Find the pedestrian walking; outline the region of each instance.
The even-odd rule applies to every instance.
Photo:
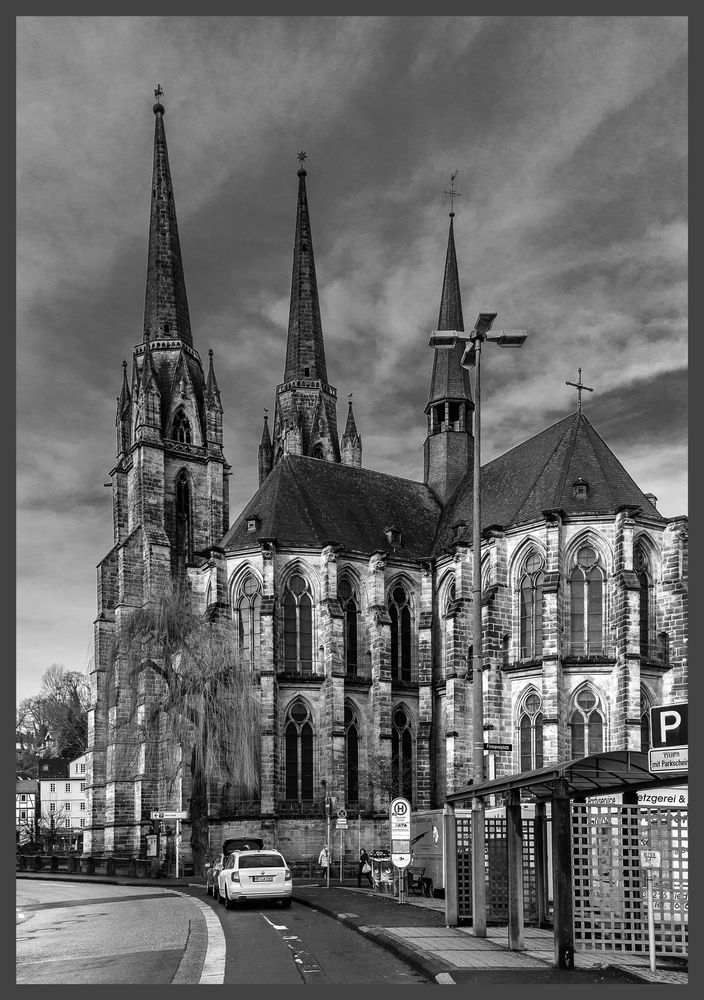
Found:
[[[331,857],[327,845],[324,845],[319,855],[318,861],[318,865],[321,869],[322,875],[327,876],[328,867],[331,863]]]
[[[366,878],[371,886],[373,887],[373,882],[371,872],[372,871],[370,859],[368,854],[364,848],[362,848],[359,853],[358,874],[358,887],[361,887],[362,876]]]

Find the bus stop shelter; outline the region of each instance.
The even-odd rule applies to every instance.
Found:
[[[639,751],[610,751],[551,765],[536,770],[509,775],[466,787],[446,796],[447,809],[468,805],[483,809],[490,796],[502,796],[505,802],[508,858],[508,933],[510,950],[524,950],[523,869],[521,801],[534,801],[537,811],[545,813],[545,805],[550,802],[552,824],[553,927],[556,968],[574,968],[574,926],[572,870],[572,826],[571,803],[585,801],[589,795],[621,793],[624,805],[637,803],[637,792],[687,780],[687,774],[658,776],[648,771],[648,753]],[[475,933],[482,937],[486,926],[486,902],[483,911],[472,914]],[[536,865],[548,865],[546,848],[536,853]],[[476,861],[473,856],[473,872],[483,871],[484,858]],[[456,878],[448,878],[446,886],[456,885]],[[545,899],[538,912],[546,913]],[[447,898],[448,907],[452,907],[452,898]]]

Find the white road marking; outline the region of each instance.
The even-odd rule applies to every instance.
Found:
[[[279,930],[288,930],[287,926],[283,925],[277,925],[268,919],[264,913],[261,913],[261,915],[274,929]]]

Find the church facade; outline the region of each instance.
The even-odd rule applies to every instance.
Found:
[[[299,169],[289,324],[271,430],[265,417],[258,457],[259,488],[243,510],[230,519],[227,485],[230,469],[223,453],[223,409],[211,350],[206,371],[191,334],[164,126],[164,106],[157,102],[144,330],[118,397],[116,459],[112,470],[114,546],[98,566],[98,597],[87,772],[89,822],[83,842],[86,854],[144,854],[151,809],[186,809],[189,789],[167,787],[157,766],[122,767],[111,734],[120,708],[111,694],[117,683],[109,649],[133,610],[172,580],[187,581],[200,611],[234,617],[239,631],[241,669],[251,670],[260,703],[260,789],[257,798],[241,800],[228,784],[211,788],[211,846],[216,850],[226,836],[259,835],[293,859],[316,854],[323,839],[325,796],[359,820],[363,843],[378,845],[390,795],[404,794],[418,810],[441,806],[447,794],[468,784],[472,775],[472,685],[482,682],[487,773],[499,776],[603,750],[648,748],[650,706],[687,699],[687,518],[664,518],[624,469],[580,408],[482,468],[482,676],[472,671],[472,543],[473,397],[460,346],[433,351],[422,481],[406,480],[363,468],[361,439],[350,402],[343,437],[338,437],[337,390],[328,380],[304,168]],[[437,326],[441,330],[464,332],[452,212]]]

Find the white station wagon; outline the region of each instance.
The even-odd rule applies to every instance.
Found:
[[[292,899],[292,874],[282,854],[275,849],[249,851],[236,851],[229,856],[218,876],[218,901],[225,904],[227,908],[232,908],[236,902],[261,899],[279,899],[283,907],[290,907]]]

